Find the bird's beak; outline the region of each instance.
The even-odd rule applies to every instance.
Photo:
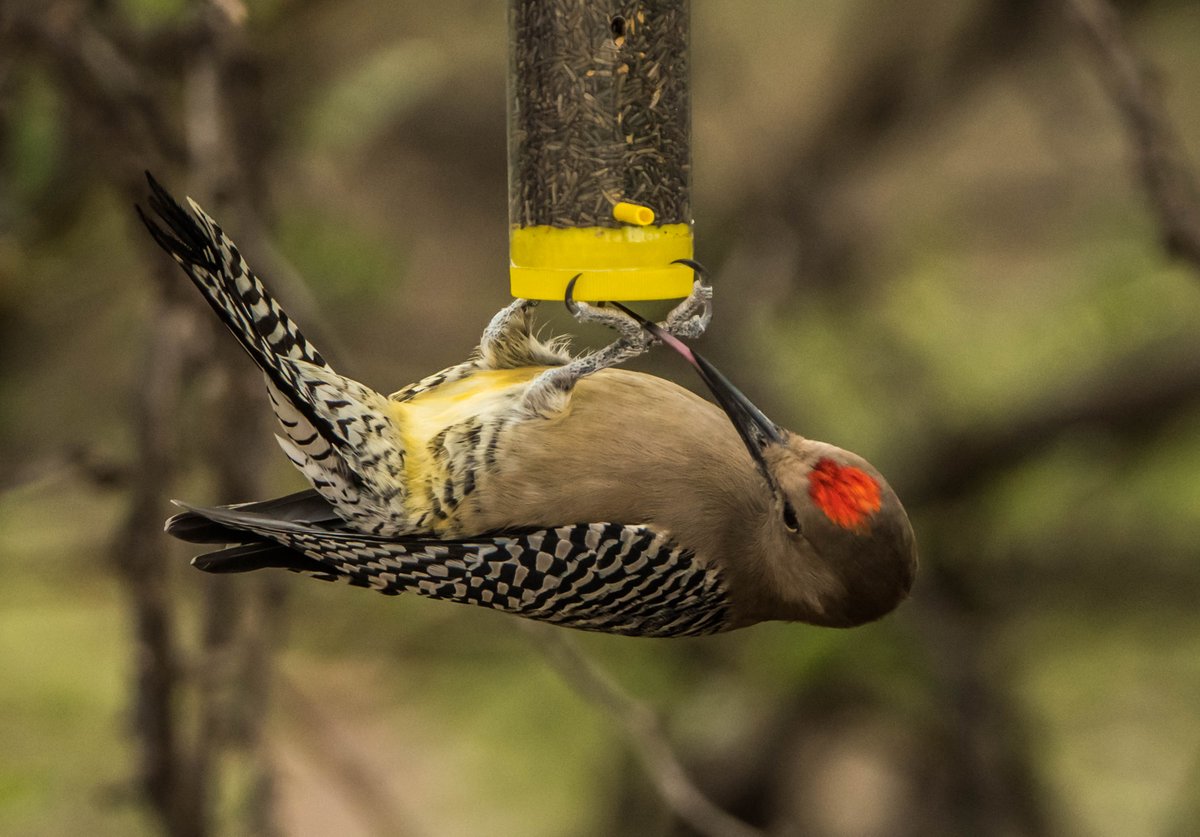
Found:
[[[638,321],[647,331],[683,356],[697,371],[731,421],[760,470],[772,488],[778,490],[764,457],[764,451],[769,444],[780,444],[785,441],[784,432],[739,390],[714,366],[705,358],[654,322],[648,320],[620,303],[614,301],[613,305]]]

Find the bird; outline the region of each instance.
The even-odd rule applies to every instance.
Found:
[[[711,291],[698,264],[693,292],[660,323],[651,323],[618,303],[576,301],[569,287],[564,301],[578,319],[611,325],[620,336],[601,351],[572,355],[564,338],[541,339],[534,323],[535,300],[516,299],[494,316],[470,358],[388,395],[335,372],[266,289],[221,227],[188,197],[185,209],[148,172],[150,213],[136,209],[155,241],[172,256],[262,372],[279,428],[278,444],[312,488],[269,500],[207,507],[175,501],[182,511],[166,521],[166,533],[185,541],[219,547],[191,559],[194,567],[213,574],[278,568],[396,595],[406,593],[486,607],[565,627],[630,636],[673,637],[714,634],[772,620],[847,628],[882,618],[908,596],[919,562],[913,530],[900,500],[877,469],[857,454],[794,433],[775,424],[684,340],[702,333],[711,315]],[[693,365],[717,404],[663,378],[617,367],[621,362],[664,342]]]

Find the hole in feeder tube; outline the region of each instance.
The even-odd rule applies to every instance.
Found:
[[[611,18],[610,25],[610,29],[615,45],[620,46],[623,42],[626,33],[626,19],[620,15],[616,15]]]

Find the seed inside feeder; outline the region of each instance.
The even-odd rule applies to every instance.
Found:
[[[601,253],[583,254],[580,264],[564,264],[565,253],[551,259],[538,255],[542,246],[517,246],[521,231],[539,230],[537,241],[547,241],[540,228],[572,230],[628,230],[631,224],[614,214],[614,207],[623,203],[647,208],[653,212],[653,226],[632,226],[636,234],[597,237],[626,250],[661,233],[671,245],[646,253],[646,258],[691,256],[690,157],[690,117],[687,43],[689,14],[687,0],[510,0],[509,190],[515,294],[519,269],[603,271],[605,258]],[[623,270],[667,270],[666,263],[640,264],[637,256],[625,251],[616,260]],[[684,282],[675,277],[666,296],[690,289],[690,274]],[[612,298],[660,298],[663,293]],[[517,258],[532,256],[535,264],[522,264]]]

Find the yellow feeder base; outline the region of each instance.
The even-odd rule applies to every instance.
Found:
[[[510,287],[514,297],[544,300],[563,300],[568,282],[577,274],[581,274],[574,290],[575,298],[586,301],[627,301],[683,298],[691,293],[693,281],[693,269],[672,261],[693,258],[693,240],[690,224],[673,224],[660,226],[627,226],[616,228],[565,228],[542,226],[513,228],[510,240]]]

